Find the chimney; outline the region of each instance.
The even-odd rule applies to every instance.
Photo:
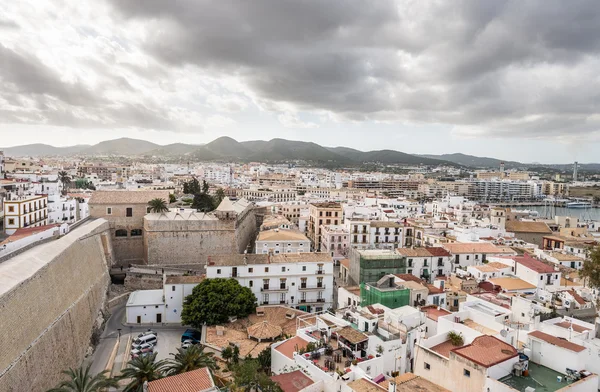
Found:
[[[388,388],[388,392],[396,392],[396,382],[392,380],[392,381],[389,382]]]

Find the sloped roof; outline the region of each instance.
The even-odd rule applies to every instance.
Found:
[[[11,235],[6,239],[4,241],[0,242],[0,246],[6,244],[14,242],[27,237],[32,236],[56,227],[61,226],[58,224],[49,224],[51,225],[46,225],[35,227],[19,228]]]
[[[235,211],[234,205],[228,197],[225,197],[216,209],[216,211],[229,212]]]
[[[247,328],[248,335],[253,338],[261,340],[266,339],[274,339],[282,334],[282,328],[279,326],[271,324],[265,320],[255,324]]]
[[[275,350],[279,352],[288,358],[293,359],[293,352],[297,350],[305,349],[308,343],[307,341],[298,336],[289,339],[275,348]]]
[[[553,345],[562,348],[575,352],[580,352],[585,350],[585,347],[568,341],[565,339],[550,335],[540,331],[533,331],[528,334],[529,337],[533,337]]]
[[[213,380],[208,368],[199,369],[172,376],[166,377],[158,380],[152,381],[148,383],[148,392],[200,392],[215,387]]]
[[[471,344],[451,350],[456,354],[488,368],[505,361],[518,356],[517,350],[512,346],[492,336],[484,335],[475,338]]]
[[[287,229],[274,229],[262,231],[258,233],[257,241],[309,241],[307,237],[304,234],[297,230]]]
[[[357,330],[349,326],[342,328],[339,332],[338,330],[338,335],[344,338],[350,342],[350,343],[355,344],[368,340],[368,336]]]
[[[537,287],[519,278],[503,277],[496,278],[488,279],[488,281],[495,285],[500,287],[508,291],[515,290],[525,290],[529,289],[532,290]]]
[[[500,254],[506,252],[490,243],[486,242],[478,242],[476,243],[446,243],[442,244],[442,247],[452,254],[465,254],[481,253]]]
[[[300,370],[295,371],[271,376],[271,378],[274,382],[278,383],[281,388],[285,392],[297,392],[315,383],[314,381],[306,375]]]
[[[522,257],[518,257],[514,259],[517,263],[526,267],[536,272],[541,273],[552,273],[556,272],[554,268],[540,261],[528,256],[524,256]]]
[[[151,200],[157,198],[165,200],[168,204],[170,192],[165,190],[154,190],[150,191],[146,190],[121,190],[119,191],[94,191],[89,201],[89,205],[100,204],[146,204]]]
[[[549,228],[547,224],[543,222],[523,221],[516,221],[512,220],[505,223],[506,231],[510,232],[521,233],[541,233],[548,234],[552,233],[551,229]]]

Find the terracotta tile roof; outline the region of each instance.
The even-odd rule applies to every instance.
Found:
[[[432,256],[428,251],[427,249],[423,248],[397,248],[396,251],[399,254],[408,257],[432,257]]]
[[[395,274],[395,276],[405,281],[411,281],[419,283],[420,283],[424,282],[419,278],[416,276],[412,274]]]
[[[505,264],[500,262],[490,262],[487,264],[486,265],[497,269],[501,269],[510,268],[510,265]]]
[[[497,254],[504,253],[502,250],[490,243],[484,242],[480,242],[476,243],[446,243],[442,245],[446,250],[452,254],[471,254],[476,253]]]
[[[349,268],[350,260],[346,258],[344,259],[343,259],[339,261],[340,265],[344,267],[349,270]]]
[[[510,232],[521,233],[540,233],[551,234],[552,232],[546,223],[542,222],[524,221],[511,221],[506,221],[506,231]]]
[[[146,204],[151,200],[157,198],[164,199],[168,204],[170,191],[154,191],[137,190],[135,191],[94,191],[89,201],[89,204]]]
[[[346,286],[348,287],[343,287],[345,290],[351,293],[356,295],[360,295],[360,286]]]
[[[434,257],[447,257],[452,255],[447,251],[447,250],[442,247],[426,247],[427,251]]]
[[[271,324],[266,320],[262,320],[264,321],[254,324],[247,328],[248,336],[260,340],[270,339],[274,339],[282,334],[282,328],[279,326]]]
[[[274,349],[289,358],[293,360],[293,353],[301,349],[305,349],[308,343],[307,341],[297,336],[289,339]]]
[[[429,295],[442,294],[444,291],[438,288],[431,284],[425,284],[429,292]]]
[[[556,326],[566,329],[568,329],[572,327],[573,330],[579,333],[585,332],[586,331],[590,331],[591,329],[582,326],[577,324],[572,324],[571,322],[567,321],[562,321],[562,322],[554,324]]]
[[[199,392],[210,389],[215,387],[211,374],[207,368],[203,368],[173,376],[166,377],[158,380],[152,381],[148,383],[148,392]]]
[[[416,375],[412,373],[405,373],[394,378],[394,380],[396,383],[396,392],[413,392],[417,391],[426,392],[450,392],[450,391],[428,380]],[[385,380],[378,385],[387,390],[389,386],[389,380]]]
[[[577,302],[581,305],[582,305],[586,304],[587,301],[576,292],[573,290],[568,290],[569,293],[575,300]]]
[[[355,344],[368,340],[368,336],[357,330],[349,326],[347,326],[337,332],[339,336],[343,337],[345,339],[349,342],[353,344]]]
[[[388,391],[384,389],[377,384],[365,378],[361,378],[351,382],[346,385],[356,392],[375,392]]]
[[[56,227],[61,226],[58,224],[49,224],[51,225],[46,225],[35,227],[19,228],[11,235],[6,239],[0,243],[2,245],[14,242],[27,237],[32,236]]]
[[[517,263],[526,267],[536,272],[541,273],[553,273],[555,272],[554,268],[538,260],[532,258],[528,256],[524,256],[520,257],[513,258]]]
[[[438,308],[438,306],[434,305],[429,305],[420,308],[422,312],[423,311],[426,312],[426,316],[430,319],[437,322],[439,317],[444,316],[451,314],[453,313],[449,311],[442,308]]]
[[[295,230],[287,229],[272,229],[259,232],[256,241],[305,241],[308,245],[309,240],[304,234],[299,231]]]
[[[585,347],[568,341],[565,339],[550,335],[540,331],[533,331],[528,334],[528,336],[538,339],[553,345],[559,347],[575,352],[580,352],[585,350]]]
[[[491,367],[497,364],[518,356],[517,350],[512,346],[492,336],[483,335],[475,338],[471,344],[452,350],[456,355],[461,356],[487,368]]]
[[[450,351],[457,348],[457,346],[453,345],[451,341],[449,340],[429,348],[430,350],[435,352],[449,359],[449,355]]]
[[[300,370],[295,371],[271,376],[271,378],[274,382],[278,383],[281,388],[284,392],[297,392],[311,385],[315,382],[307,376]]]

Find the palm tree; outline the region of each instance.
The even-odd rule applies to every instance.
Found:
[[[156,353],[148,356],[142,356],[135,358],[128,362],[128,366],[121,372],[121,379],[131,379],[131,382],[125,387],[124,392],[143,392],[144,383],[156,380],[162,378],[164,375],[164,370],[167,363],[163,360],[155,362],[156,357]]]
[[[151,212],[159,213],[166,212],[169,210],[169,209],[165,200],[160,198],[151,199],[148,203]]]
[[[166,375],[172,375],[179,374],[206,367],[212,370],[216,370],[216,363],[213,357],[213,353],[204,352],[204,347],[199,345],[193,345],[186,349],[177,348],[177,353],[175,354],[173,359],[168,360],[168,364],[166,367]]]
[[[61,372],[66,375],[67,375],[69,379],[61,382],[57,387],[49,390],[48,392],[99,392],[104,390],[109,387],[118,387],[118,383],[116,379],[112,379],[105,377],[108,371],[104,371],[94,376],[90,375],[90,370],[91,364],[84,368],[82,367],[75,369],[69,368],[71,369]]]
[[[66,194],[66,189],[67,191],[68,186],[71,182],[71,178],[70,177],[66,171],[61,171],[59,172],[58,173],[58,178],[59,180],[62,184],[62,190],[63,194]]]

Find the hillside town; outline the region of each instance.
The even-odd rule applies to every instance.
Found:
[[[116,156],[10,156],[0,153],[0,316],[0,345],[12,348],[0,355],[0,391],[48,390],[63,381],[62,370],[79,368],[102,379],[109,390],[179,391],[264,390],[291,392],[348,392],[451,391],[470,392],[592,391],[600,388],[600,333],[599,308],[600,226],[596,197],[571,196],[600,185],[595,173],[578,171],[577,163],[559,175],[504,166],[482,168],[447,164],[395,164],[372,170],[356,167],[330,169],[307,163],[217,162],[155,163]],[[27,379],[28,366],[44,368],[44,377]]]

